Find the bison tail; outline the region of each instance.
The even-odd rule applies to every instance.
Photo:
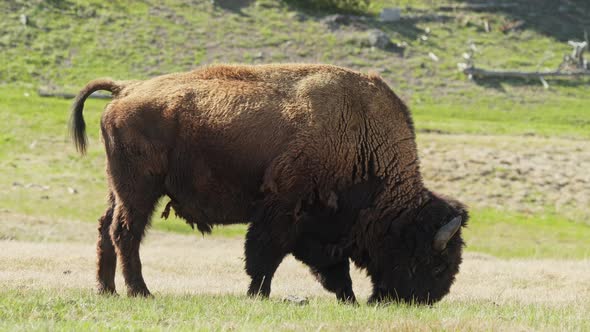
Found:
[[[121,90],[122,86],[121,84],[110,79],[98,79],[90,82],[81,90],[75,99],[71,109],[70,126],[70,132],[77,151],[84,155],[86,151],[87,140],[86,131],[86,125],[83,116],[83,109],[85,100],[94,92],[100,90],[104,90],[109,91],[115,95]]]

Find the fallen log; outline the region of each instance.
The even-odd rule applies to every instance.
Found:
[[[488,78],[509,78],[532,79],[538,79],[550,77],[571,77],[590,76],[590,70],[584,70],[567,72],[559,71],[537,71],[531,72],[515,71],[493,70],[482,69],[470,66],[463,69],[463,73],[471,77]]]

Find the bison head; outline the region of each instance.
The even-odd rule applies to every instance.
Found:
[[[463,242],[461,235],[461,227],[466,225],[468,215],[464,205],[454,200],[444,198],[428,192],[426,202],[416,209],[406,210],[380,223],[385,226],[379,231],[383,236],[383,241],[376,241],[369,259],[369,263],[365,266],[373,282],[373,293],[369,302],[400,301],[422,304],[431,304],[438,301],[448,293],[458,271],[461,261]]]

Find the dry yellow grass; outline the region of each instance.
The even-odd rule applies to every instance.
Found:
[[[571,261],[542,259],[538,260],[501,260],[485,255],[468,253],[456,283],[446,301],[491,301],[498,304],[513,301],[529,304],[559,305],[586,300],[590,297],[590,260]],[[243,269],[242,239],[203,238],[163,233],[153,233],[144,245],[142,252],[146,280],[154,293],[199,294],[243,294],[247,288],[248,278]],[[0,287],[73,289],[94,287],[94,243],[41,243],[17,241],[0,241]],[[273,282],[273,295],[278,297],[291,294],[306,296],[330,296],[311,276],[303,265],[289,257],[281,265]],[[360,297],[368,297],[370,290],[369,280],[360,272],[355,270],[353,278],[356,291]],[[119,291],[123,291],[121,275],[119,277]]]
[[[499,304],[512,301],[528,304],[560,305],[580,301],[587,301],[590,297],[590,260],[513,259],[505,260],[477,253],[467,253],[456,283],[446,301],[489,301]],[[141,253],[143,258],[146,282],[154,293],[197,294],[244,294],[248,284],[248,278],[243,269],[243,240],[239,238],[227,238],[192,236],[151,231],[144,242]],[[0,287],[36,288],[94,288],[94,240],[95,230],[92,224],[72,222],[54,222],[52,227],[34,227],[40,223],[27,219],[20,219],[17,224],[29,230],[31,239],[44,238],[33,234],[40,232],[50,232],[52,241],[0,240]],[[331,297],[313,278],[302,264],[289,257],[281,265],[273,282],[273,296],[278,297],[291,294],[313,297]],[[370,283],[361,271],[354,270],[353,277],[355,290],[360,298],[366,298],[370,291]],[[119,291],[124,293],[122,277],[117,276]],[[57,230],[64,241],[56,241]],[[12,223],[8,220],[3,220],[3,228]]]
[[[115,299],[90,295],[94,287],[95,254],[94,250],[95,226],[90,223],[54,220],[47,220],[3,213],[0,217],[0,259],[0,330],[63,329],[157,329],[314,330],[403,330],[407,331],[450,330],[560,330],[589,328],[586,314],[590,307],[590,260],[514,259],[500,259],[487,255],[468,252],[456,283],[447,297],[433,308],[396,306],[389,308],[352,307],[337,304],[333,296],[322,289],[302,264],[289,257],[281,265],[274,280],[271,301],[250,300],[244,296],[249,280],[243,269],[243,241],[240,237],[230,238],[175,234],[153,231],[149,232],[142,249],[146,282],[156,297],[156,301],[136,301],[123,296]],[[352,275],[356,292],[361,302],[370,294],[370,283],[361,271],[354,270]],[[276,301],[287,295],[307,296],[311,303],[305,307],[292,306]],[[118,274],[118,292],[124,295],[123,278]]]

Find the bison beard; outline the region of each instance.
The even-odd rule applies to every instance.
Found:
[[[78,95],[72,107],[71,130],[77,149],[83,154],[86,149],[85,123],[82,114],[85,99],[95,90],[109,90],[114,96],[101,117],[101,132],[106,152],[109,189],[109,206],[99,221],[97,279],[99,293],[115,293],[115,264],[120,261],[129,295],[149,295],[141,270],[140,243],[157,201],[163,196],[171,198],[162,215],[167,218],[171,210],[204,233],[209,233],[214,225],[250,222],[245,244],[246,270],[251,279],[248,295],[270,295],[272,277],[285,255],[291,253],[307,265],[324,287],[342,301],[356,302],[349,271],[349,261],[366,270],[375,286],[370,301],[414,301],[418,303],[434,303],[447,294],[459,270],[463,244],[460,227],[466,225],[468,214],[462,203],[432,193],[422,184],[411,116],[405,105],[377,75],[366,75],[338,67],[323,65],[290,65],[236,66],[218,65],[187,72],[161,76],[145,81],[115,81],[103,79],[90,82]]]

